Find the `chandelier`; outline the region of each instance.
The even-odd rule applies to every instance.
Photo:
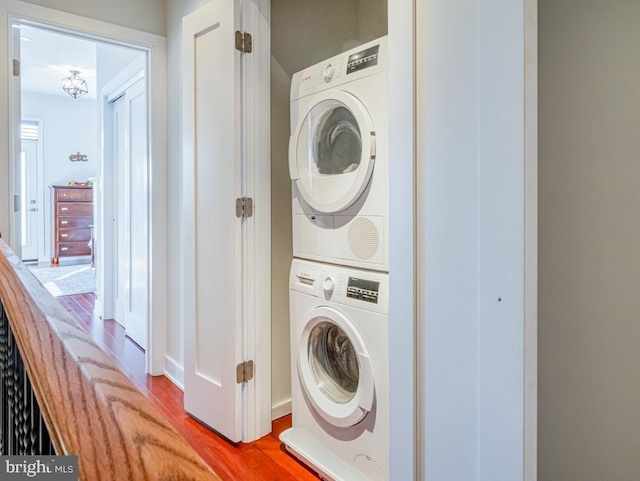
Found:
[[[72,70],[70,72],[72,75],[62,80],[62,89],[75,99],[83,95],[88,93],[88,90],[86,81],[80,78],[79,75],[80,71]]]

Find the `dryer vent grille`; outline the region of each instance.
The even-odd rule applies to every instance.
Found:
[[[348,231],[348,241],[351,251],[358,259],[365,260],[371,259],[376,253],[379,247],[379,234],[374,224],[369,219],[363,218],[356,218],[351,224]]]

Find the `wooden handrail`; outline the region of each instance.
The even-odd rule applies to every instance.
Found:
[[[142,394],[36,279],[0,238],[0,300],[7,314],[10,327],[17,344],[56,453],[79,456],[79,478],[86,481],[109,480],[191,480],[216,481],[220,479]]]

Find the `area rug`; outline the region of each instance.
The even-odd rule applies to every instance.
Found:
[[[93,292],[96,290],[95,277],[95,270],[89,265],[77,265],[73,266],[45,267],[31,269],[33,273],[43,286],[55,297],[79,294]]]

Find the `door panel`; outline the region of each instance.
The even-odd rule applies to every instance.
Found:
[[[116,320],[124,326],[127,335],[143,349],[147,347],[148,258],[147,235],[147,174],[148,154],[146,82],[144,77],[126,90],[123,95],[113,102],[113,110],[114,124],[113,128],[116,171],[116,221],[115,225],[116,247]]]
[[[148,151],[147,146],[147,107],[145,79],[141,79],[126,91],[125,96],[128,106],[129,115],[130,163],[130,183],[129,187],[130,211],[130,224],[129,228],[130,236],[130,304],[126,326],[127,335],[145,350],[147,346],[147,264],[148,260],[147,237],[147,188],[146,184]]]
[[[235,216],[235,199],[241,197],[240,104],[240,54],[234,47],[234,33],[239,22],[235,0],[222,0],[205,6],[183,19],[185,69],[184,74],[184,153],[185,231],[185,410],[234,442],[242,440],[240,403],[243,385],[236,383],[236,365],[242,361],[242,345],[241,232],[244,222]]]
[[[115,320],[126,327],[126,323],[130,294],[129,278],[130,266],[129,240],[130,236],[128,229],[130,220],[129,213],[129,188],[129,174],[130,162],[129,162],[127,133],[129,126],[125,99],[123,95],[113,103],[113,124],[115,163],[116,170],[115,177],[115,187],[116,191],[115,200],[115,217],[114,221],[115,247],[115,262],[116,266],[115,273]]]

